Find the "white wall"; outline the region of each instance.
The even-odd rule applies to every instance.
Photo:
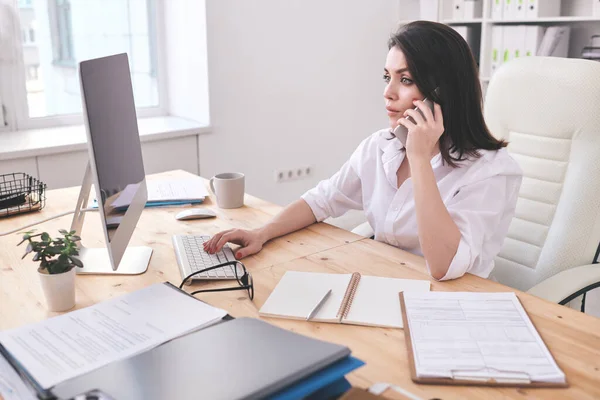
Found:
[[[397,0],[350,1],[346,0],[217,0],[207,2],[207,29],[209,84],[212,134],[200,136],[200,173],[207,178],[218,172],[243,171],[247,177],[247,192],[282,205],[292,201],[320,180],[333,174],[349,156],[361,140],[373,132],[386,126],[387,119],[382,95],[384,87],[382,76],[387,47],[387,41],[399,14]],[[281,183],[275,183],[274,170],[292,167],[312,165],[313,174],[310,179]]]

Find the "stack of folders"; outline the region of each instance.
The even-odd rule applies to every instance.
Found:
[[[590,40],[590,45],[583,48],[582,53],[582,58],[596,61],[600,61],[600,35],[593,35]],[[600,4],[600,0],[598,0],[598,4]]]
[[[195,204],[202,203],[208,195],[203,179],[199,178],[160,180],[155,179],[146,181],[147,189],[147,198],[146,207],[156,207]],[[112,196],[107,199],[107,206],[117,211],[125,211],[128,207],[137,191],[139,185],[128,185],[125,189]],[[97,202],[94,198],[93,208],[97,207]]]
[[[465,385],[490,385],[536,387],[567,387],[566,377],[555,361],[514,293],[431,292],[427,293],[401,293],[400,300],[405,327],[405,337],[413,381],[420,383]]]
[[[426,292],[430,290],[430,282],[423,280],[413,280],[368,276],[362,276],[358,273],[350,274],[335,274],[287,271],[259,311],[260,316],[308,320],[312,321],[397,328],[403,328],[400,307],[397,300],[399,292]]]
[[[314,393],[323,394],[323,398],[340,395],[350,387],[344,376],[365,363],[353,357],[347,347],[312,339],[271,325],[263,321],[247,318],[233,319],[223,310],[208,305],[167,283],[153,285],[132,293],[21,328],[0,332],[0,397],[18,394],[22,399],[45,398],[62,399],[85,398],[84,394],[107,399],[218,399],[274,398],[279,399],[303,398]]]
[[[569,48],[570,26],[553,26],[546,28],[534,25],[521,25],[513,26],[493,25],[492,30],[491,69],[491,76],[504,63],[516,58],[527,56],[544,56],[567,57]]]
[[[560,15],[561,5],[561,0],[485,0],[490,2],[491,16],[494,21],[532,19],[543,17],[556,17]]]

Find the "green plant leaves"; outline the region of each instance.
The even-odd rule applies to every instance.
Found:
[[[78,258],[71,256],[69,257],[72,263],[78,267],[82,268],[83,267],[83,263]]]
[[[75,257],[79,254],[76,242],[82,239],[75,235],[75,231],[68,231],[60,228],[59,233],[64,236],[52,239],[46,231],[39,234],[33,234],[34,231],[21,232],[22,236],[22,241],[17,244],[20,245],[27,241],[28,243],[23,259],[30,253],[34,252],[33,262],[40,262],[40,269],[46,269],[49,274],[57,274],[69,271],[74,267],[83,267],[81,260]],[[39,241],[35,240],[36,237],[40,237]]]

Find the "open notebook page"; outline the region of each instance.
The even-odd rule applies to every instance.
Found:
[[[423,292],[428,292],[430,289],[430,282],[426,280],[415,280],[391,278],[371,276],[361,276],[357,290],[349,312],[346,318],[342,319],[342,323],[349,324],[402,328],[402,316],[398,296],[400,292],[408,292],[412,291]]]
[[[343,298],[352,274],[336,274],[288,271],[284,275],[260,310],[260,315],[298,319],[305,319],[324,296],[329,289],[333,290],[311,321],[338,322],[336,315]]]
[[[441,377],[471,379],[528,379],[534,382],[565,383],[565,376],[556,363],[514,293],[479,293],[445,292],[415,293],[404,293],[407,318],[409,326],[415,361],[416,375],[421,378]]]

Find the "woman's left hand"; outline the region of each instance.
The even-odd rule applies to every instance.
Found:
[[[406,150],[409,161],[422,158],[429,161],[432,157],[440,137],[444,131],[443,117],[441,108],[439,104],[434,103],[434,112],[425,104],[420,99],[413,102],[420,109],[423,114],[413,109],[405,110],[404,117],[397,121],[408,129],[408,136],[406,146]],[[414,123],[405,118],[407,116],[413,117]]]

